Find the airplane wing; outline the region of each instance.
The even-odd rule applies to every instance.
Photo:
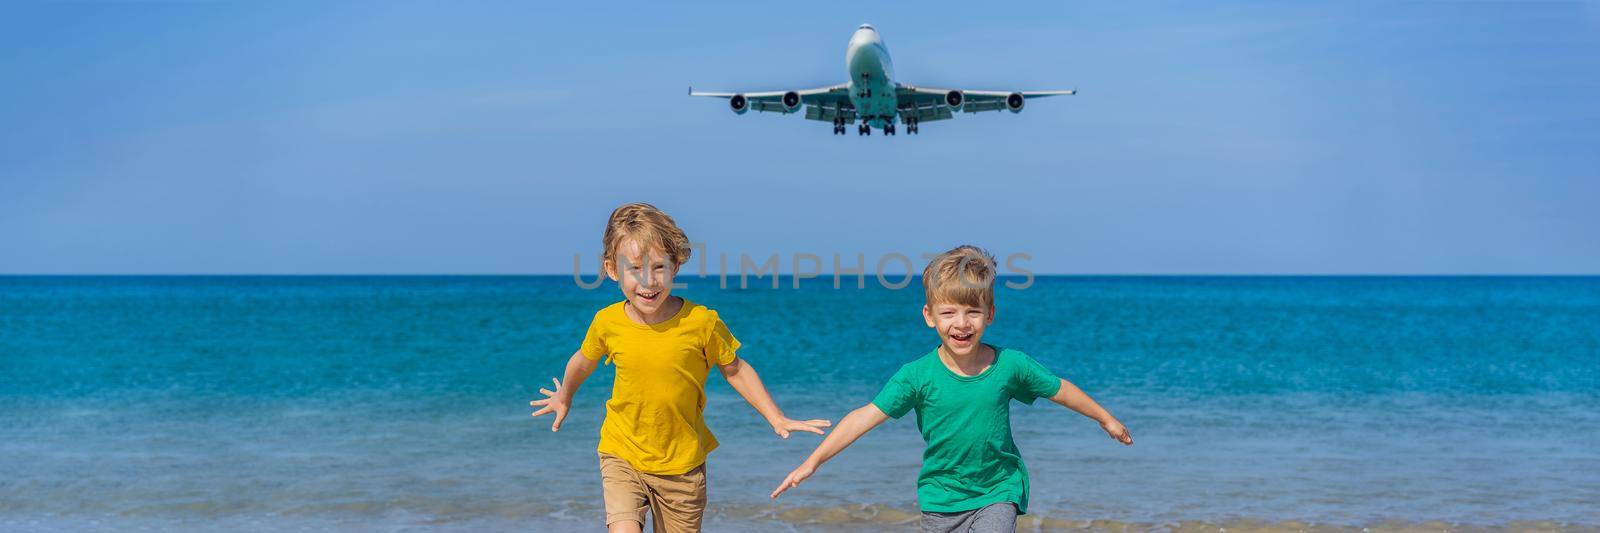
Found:
[[[751,109],[762,112],[774,112],[786,114],[800,112],[803,105],[806,119],[830,121],[841,116],[845,117],[847,122],[855,119],[854,109],[849,100],[849,87],[847,83],[823,87],[800,90],[752,92],[739,93],[731,92],[696,92],[690,87],[689,96],[715,97],[729,99],[729,105],[737,113],[742,114]]]
[[[953,118],[953,112],[958,110],[969,113],[1005,110],[1020,112],[1027,100],[1052,96],[1077,94],[1075,90],[1016,91],[968,90],[899,85],[897,89],[898,105],[902,118],[915,118],[920,122]]]

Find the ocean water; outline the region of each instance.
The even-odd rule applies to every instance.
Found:
[[[594,449],[613,370],[603,366],[581,390],[564,430],[553,434],[527,405],[574,351],[593,312],[621,297],[612,285],[586,291],[564,277],[0,277],[0,530],[591,530],[601,526],[602,509]],[[985,340],[1021,349],[1092,394],[1132,429],[1135,447],[1116,446],[1093,422],[1047,402],[1012,409],[1016,437],[1032,474],[1034,499],[1022,529],[1177,530],[1275,528],[1593,529],[1600,526],[1600,278],[1060,277],[999,293],[997,320]],[[718,289],[716,282],[691,278],[680,294],[720,311],[778,402],[792,417],[834,419],[867,401],[899,365],[930,350],[937,340],[919,319],[920,292],[811,279],[801,288]],[[708,531],[914,529],[916,476],[921,445],[912,416],[883,425],[776,503],[765,496],[819,441],[810,434],[779,440],[720,377],[712,377],[707,417],[724,446],[710,455]]]

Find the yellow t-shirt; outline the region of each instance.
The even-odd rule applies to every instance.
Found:
[[[640,472],[658,475],[679,475],[700,466],[718,443],[705,424],[702,414],[706,403],[705,384],[710,368],[733,362],[740,344],[714,311],[686,300],[674,317],[655,325],[639,324],[625,315],[623,301],[596,312],[579,351],[593,361],[605,356],[617,368],[611,398],[606,404],[606,415],[600,431],[598,451],[624,459]]]

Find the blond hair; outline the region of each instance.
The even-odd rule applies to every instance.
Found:
[[[642,247],[659,249],[676,266],[681,266],[689,260],[692,250],[688,239],[672,218],[651,204],[645,203],[629,203],[616,208],[611,214],[604,232],[602,261],[615,266],[617,248],[626,240],[638,242]]]
[[[930,261],[923,273],[922,279],[927,305],[942,303],[953,303],[983,308],[994,308],[993,286],[996,278],[995,259],[987,251],[972,245],[962,245],[941,254]]]

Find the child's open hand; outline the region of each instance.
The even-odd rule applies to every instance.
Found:
[[[825,434],[824,428],[831,427],[831,421],[822,419],[816,419],[801,421],[785,418],[773,426],[775,433],[782,438],[786,439],[790,436],[791,432],[798,431],[812,432],[820,435]]]
[[[535,412],[531,416],[538,417],[548,413],[554,413],[554,420],[550,431],[558,431],[568,412],[569,407],[568,402],[559,393],[561,386],[559,379],[551,378],[557,390],[553,391],[542,388],[538,392],[545,394],[547,398],[529,402],[532,407],[544,406]]]
[[[770,498],[775,499],[782,493],[792,488],[796,487],[803,481],[808,478],[814,473],[815,468],[807,461],[792,471],[778,487],[771,493]]]
[[[1115,419],[1112,419],[1101,424],[1102,429],[1112,438],[1120,442],[1125,445],[1132,445],[1133,441],[1131,434],[1124,425]]]

